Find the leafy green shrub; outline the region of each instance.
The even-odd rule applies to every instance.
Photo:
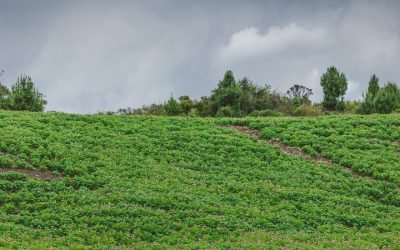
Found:
[[[231,107],[232,106],[223,106],[225,107],[220,107],[217,112],[215,116],[218,117],[233,117],[235,116],[235,112],[234,111]]]
[[[0,173],[0,180],[13,181],[18,181],[16,180],[25,181],[27,180],[27,176],[24,174],[13,172],[10,172],[6,173]]]
[[[346,100],[345,105],[344,111],[347,113],[354,113],[354,114],[358,112],[360,110],[360,106],[361,106],[359,102],[355,101],[347,101]]]
[[[266,110],[256,110],[250,113],[248,116],[253,117],[267,117],[271,116],[275,117],[279,117],[283,116],[283,113],[268,109],[264,109]]]
[[[13,163],[13,162],[9,157],[2,155],[0,155],[0,167],[12,167]]]
[[[378,113],[387,114],[388,114],[399,108],[400,102],[400,91],[399,87],[395,84],[389,82],[389,83],[379,90],[374,100],[375,108]]]
[[[171,97],[168,101],[164,106],[166,113],[169,116],[176,116],[182,114],[183,112],[181,105],[173,98]]]
[[[274,138],[276,134],[275,131],[272,130],[268,128],[263,128],[265,129],[262,129],[261,133],[264,138],[267,139],[272,139]]]
[[[322,114],[322,112],[320,108],[316,106],[312,105],[301,105],[295,109],[294,114],[296,116],[318,116]]]
[[[189,112],[188,111],[188,116],[191,117],[199,117],[199,113],[197,109],[195,108],[191,108]]]
[[[34,84],[29,76],[20,76],[17,81],[12,87],[8,97],[8,109],[13,110],[21,110],[36,111],[36,112],[44,110],[47,103],[48,102],[44,99],[44,95],[38,91]]]

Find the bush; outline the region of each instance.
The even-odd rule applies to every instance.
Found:
[[[253,117],[268,117],[270,116],[279,117],[283,116],[283,113],[275,111],[268,109],[264,109],[266,110],[256,110],[250,113],[248,116]]]
[[[16,83],[12,87],[8,97],[8,104],[10,110],[22,110],[40,112],[44,111],[47,102],[44,98],[44,95],[38,91],[34,84],[29,76],[22,76],[18,78]]]
[[[165,111],[168,116],[176,116],[182,114],[183,112],[181,105],[173,98],[171,97],[168,101],[164,106]]]
[[[232,110],[231,106],[223,106],[225,107],[220,107],[217,112],[215,116],[218,117],[234,117],[234,113],[235,113],[233,109]]]
[[[9,168],[7,167],[12,167],[13,163],[13,162],[10,158],[6,156],[0,155],[0,167],[4,168],[3,167]]]
[[[191,108],[189,112],[188,111],[188,116],[191,117],[199,117],[199,111],[195,108]]]
[[[355,113],[359,112],[360,108],[361,109],[360,105],[361,106],[359,102],[355,101],[347,101],[346,100],[345,105],[344,111],[347,113]]]
[[[400,91],[399,87],[395,84],[389,82],[389,83],[379,90],[374,100],[375,108],[377,113],[386,114],[392,113],[394,111],[400,106]]]
[[[263,137],[263,138],[268,139],[273,139],[276,135],[276,133],[272,130],[268,128],[263,128],[265,129],[262,129],[261,133]]]
[[[322,114],[322,112],[320,108],[316,106],[312,105],[301,105],[295,109],[294,114],[296,116],[318,116]]]

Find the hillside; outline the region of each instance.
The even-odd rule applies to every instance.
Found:
[[[0,207],[0,246],[8,248],[42,248],[57,247],[80,248],[90,247],[108,249],[117,246],[121,248],[175,248],[271,247],[310,248],[332,247],[341,248],[399,247],[400,243],[400,162],[399,158],[400,115],[348,116],[333,116],[317,118],[223,119],[193,119],[173,117],[77,115],[46,113],[2,112],[0,114]],[[224,125],[244,126],[259,132],[261,138],[237,131]],[[293,149],[301,149],[302,155],[295,155]],[[326,159],[328,163],[319,163],[313,159]],[[279,146],[287,146],[287,152]]]

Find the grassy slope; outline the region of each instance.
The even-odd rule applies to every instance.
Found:
[[[83,247],[108,248],[112,246],[129,247],[199,246],[204,248],[234,246],[286,246],[302,248],[312,246],[316,248],[334,246],[340,248],[378,246],[398,246],[400,235],[400,196],[397,187],[390,183],[363,178],[355,179],[338,165],[330,167],[307,162],[302,159],[282,154],[279,150],[238,132],[214,126],[214,120],[153,117],[84,116],[58,114],[41,114],[0,112],[0,163],[12,167],[40,168],[65,173],[67,177],[49,182],[19,178],[5,174],[0,174],[0,246],[26,248],[63,247]]]
[[[277,139],[287,145],[300,148],[311,155],[325,157],[340,165],[351,169],[358,174],[393,183],[400,186],[400,115],[396,115],[346,116],[330,116],[315,118],[294,118],[260,119],[231,119],[225,120],[225,123],[232,124],[244,124],[261,131],[262,135],[266,138],[273,139]]]

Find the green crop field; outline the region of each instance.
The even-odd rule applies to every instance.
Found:
[[[21,249],[76,248],[110,249],[177,248],[280,248],[383,248],[400,249],[400,115],[342,116],[329,116],[317,118],[271,118],[211,119],[175,117],[80,115],[49,113],[7,112],[1,111],[0,119],[0,247]],[[270,144],[269,139],[300,150],[312,157],[323,157],[330,160],[332,164],[322,164],[303,157],[289,154]],[[265,141],[228,128],[223,125],[243,125],[260,131]]]

